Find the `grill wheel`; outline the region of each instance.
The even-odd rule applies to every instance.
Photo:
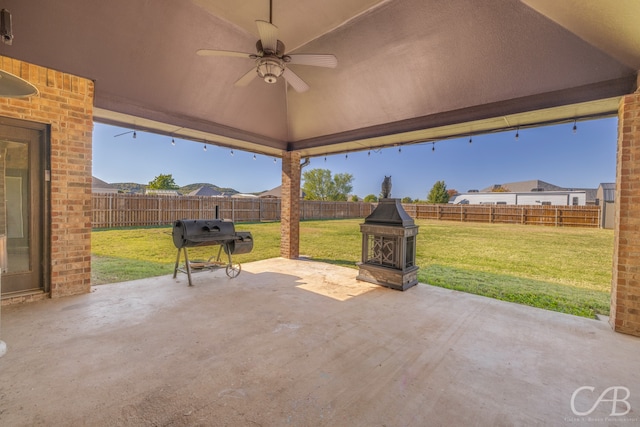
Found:
[[[226,273],[228,277],[233,279],[239,275],[241,271],[241,265],[239,264],[235,264],[231,263],[233,264],[228,264],[226,267]]]

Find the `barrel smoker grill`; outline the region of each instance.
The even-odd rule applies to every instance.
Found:
[[[241,272],[241,264],[234,264],[231,255],[249,253],[253,247],[253,239],[250,232],[236,232],[233,221],[214,219],[203,220],[185,219],[174,221],[172,237],[174,244],[178,250],[173,278],[175,279],[179,271],[187,274],[189,286],[192,286],[191,276],[192,272],[211,271],[224,267],[229,278],[236,278]],[[206,260],[189,261],[188,248],[204,246],[215,246],[219,246],[217,254]],[[222,262],[221,257],[223,249],[228,258],[228,263]],[[180,267],[181,252],[184,252],[184,266]]]

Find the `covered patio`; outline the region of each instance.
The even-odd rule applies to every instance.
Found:
[[[91,132],[94,121],[128,127],[134,132],[149,132],[282,158],[281,257],[295,259],[299,254],[299,221],[300,165],[303,158],[361,150],[372,150],[507,130],[519,133],[529,127],[615,116],[619,118],[616,194],[617,205],[610,322],[615,331],[640,336],[639,227],[640,98],[638,76],[640,65],[640,3],[631,0],[608,2],[593,0],[493,0],[470,6],[467,0],[364,0],[317,2],[313,0],[251,0],[235,6],[224,0],[165,0],[154,2],[64,0],[56,2],[41,0],[14,3],[4,16],[1,68],[26,80],[40,91],[27,99],[3,99],[0,103],[0,136],[28,132],[38,149],[34,150],[29,204],[37,211],[23,216],[36,219],[32,234],[41,238],[30,246],[32,270],[20,280],[4,275],[13,295],[3,294],[3,303],[17,303],[89,292],[90,286],[90,243]],[[276,74],[263,74],[272,65]],[[311,61],[307,55],[323,55]],[[16,250],[25,251],[22,240]]]
[[[4,307],[2,331],[11,349],[0,361],[0,424],[8,426],[46,425],[297,426],[385,426],[466,425],[489,426],[540,425],[634,425],[640,422],[640,373],[636,367],[640,338],[612,333],[606,321],[591,320],[419,284],[404,293],[354,280],[354,270],[310,261],[279,258],[245,264],[243,274],[230,280],[221,271],[194,276],[194,287],[187,287],[186,276],[171,276],[93,287],[90,294]],[[617,402],[595,402],[610,387],[627,387],[630,397],[620,388]]]
[[[640,68],[640,2],[632,1],[489,0],[484,2],[421,0],[299,0],[230,2],[225,0],[90,1],[86,0],[36,0],[6,4],[13,17],[13,44],[0,44],[0,68],[34,84],[39,94],[23,99],[0,98],[0,141],[37,154],[21,177],[33,187],[21,192],[35,210],[24,217],[39,220],[27,234],[39,244],[20,248],[36,268],[12,284],[8,273],[1,278],[13,291],[2,295],[2,338],[10,349],[0,360],[0,425],[556,425],[566,423],[637,423],[640,398],[637,358],[640,332],[640,97],[638,75]],[[402,293],[354,281],[355,271],[299,259],[300,162],[306,157],[398,146],[507,130],[516,132],[551,123],[574,123],[612,115],[619,119],[611,317],[608,322],[584,319],[421,285]],[[193,289],[168,277],[96,287],[91,287],[91,134],[94,121],[174,137],[282,158],[282,258],[247,264],[242,275],[233,281],[215,273],[199,276]],[[281,77],[272,84],[256,79],[241,88],[234,83],[256,65],[246,58],[198,56],[198,49],[227,50],[256,55],[257,20],[272,21],[289,53],[335,55],[339,64],[334,69],[291,64],[291,69],[311,88],[299,93]],[[1,157],[2,177],[10,168]]]

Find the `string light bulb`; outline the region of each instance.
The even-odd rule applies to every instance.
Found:
[[[273,160],[274,164],[278,162],[277,161],[275,157],[274,158]]]
[[[402,151],[401,147],[398,148],[398,153],[400,154]]]
[[[326,163],[327,159],[326,155],[324,158],[324,162]]]
[[[432,152],[436,151],[435,150],[435,142],[432,142]]]
[[[516,141],[520,140],[519,139],[519,126],[516,131],[515,138]]]
[[[257,159],[255,153],[253,156],[253,160],[256,160]]]
[[[203,148],[203,152],[204,150],[206,153],[207,149],[207,145],[205,144]]]
[[[133,134],[133,139],[136,139],[137,135],[136,131],[134,129]]]
[[[368,157],[370,157],[371,153],[371,151],[368,151],[368,155],[367,153]]]
[[[345,154],[345,159],[348,159],[348,154]]]
[[[469,139],[468,143],[469,141],[469,144],[472,144],[472,136],[470,136]]]
[[[234,156],[234,152],[232,149],[230,152],[231,157],[232,156]]]
[[[174,146],[175,146],[175,140],[172,136],[171,145]]]
[[[573,134],[576,134],[577,132],[577,127],[576,120],[574,120],[574,122],[572,130]]]

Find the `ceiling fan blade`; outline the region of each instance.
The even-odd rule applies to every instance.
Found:
[[[270,23],[265,21],[257,20],[256,23],[260,37],[263,49],[268,50],[275,53],[277,49],[277,44],[278,28],[274,25]]]
[[[256,68],[252,68],[235,82],[234,85],[240,87],[244,87],[248,85],[257,75]]]
[[[290,54],[292,55],[287,55],[290,59],[289,63],[294,64],[316,66],[330,68],[335,68],[337,65],[337,59],[334,55],[328,54]]]
[[[302,79],[289,69],[285,68],[282,75],[285,79],[293,88],[295,91],[300,93],[305,92],[310,88]]]
[[[221,56],[236,57],[251,58],[253,54],[240,52],[230,51],[218,50],[204,49],[196,50],[196,54],[200,56]]]

